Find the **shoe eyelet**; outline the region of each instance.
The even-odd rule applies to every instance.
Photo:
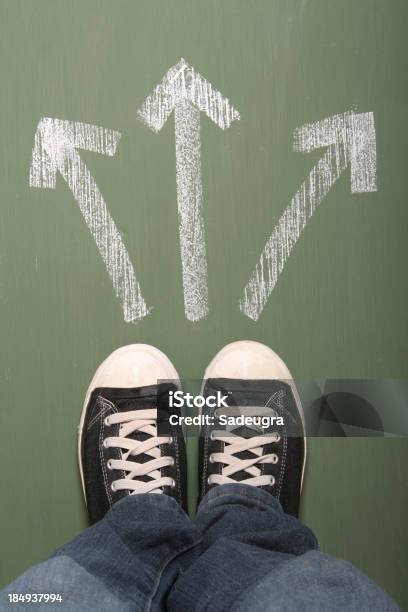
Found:
[[[210,475],[207,479],[207,483],[208,485],[212,485],[212,480]]]
[[[172,479],[172,484],[170,485],[173,490],[176,486],[176,483],[174,479]]]
[[[104,419],[104,424],[105,426],[109,426],[111,425],[109,416]]]
[[[274,440],[275,442],[279,442],[281,438],[280,434],[278,432],[274,432],[272,435],[274,436]]]
[[[272,463],[275,464],[278,462],[279,458],[276,454],[273,454],[271,457]]]
[[[174,441],[173,436],[169,436],[168,439],[167,445],[168,444],[172,444]]]
[[[174,457],[170,457],[171,461],[171,462],[170,466],[174,466],[175,464],[175,459]]]
[[[107,468],[110,470],[114,469],[112,467],[112,461],[113,460],[109,459],[106,464]]]
[[[268,486],[274,486],[276,481],[275,480],[275,479],[272,475],[270,478],[270,485]]]
[[[117,491],[115,482],[114,480],[111,484],[111,489],[114,493],[115,492]]]
[[[214,441],[215,440],[214,435],[215,432],[213,431],[215,430],[211,431],[210,436],[209,436],[211,441]]]
[[[108,448],[108,444],[107,439],[106,437],[103,441],[103,446],[105,449]]]
[[[214,463],[214,458],[213,454],[210,454],[209,458],[209,462],[212,463]]]

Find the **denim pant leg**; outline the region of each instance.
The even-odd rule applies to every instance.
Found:
[[[359,611],[393,611],[399,609],[383,591],[350,564],[331,557],[318,551],[317,541],[312,531],[293,517],[284,513],[278,501],[262,490],[247,485],[229,484],[215,487],[205,497],[200,505],[195,522],[203,536],[201,556],[178,578],[167,599],[168,611],[175,612],[180,610],[221,612],[231,610],[235,612],[310,611],[324,610]]]
[[[57,610],[81,612],[121,612],[163,609],[164,598],[181,569],[197,555],[201,537],[199,531],[178,504],[169,496],[157,494],[141,494],[128,496],[115,504],[101,521],[84,531],[80,536],[56,551],[51,558],[29,570],[3,590],[0,596],[0,610]],[[8,593],[60,593],[63,604],[8,604]]]

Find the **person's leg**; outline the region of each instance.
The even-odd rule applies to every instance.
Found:
[[[0,609],[21,610],[51,609],[96,612],[120,612],[161,609],[161,605],[166,593],[176,578],[179,571],[195,556],[200,539],[200,533],[177,502],[166,495],[150,494],[128,495],[113,505],[102,520],[86,530],[76,539],[60,548],[52,557],[29,570],[5,588],[0,596]],[[34,594],[58,594],[63,602],[52,605],[44,600],[37,603],[10,603],[13,594],[31,594],[31,600]]]
[[[180,426],[173,426],[167,436],[157,436],[157,412],[161,407],[166,408],[169,390],[175,385],[157,385],[157,380],[178,380],[177,372],[164,354],[147,345],[132,345],[118,350],[108,357],[98,369],[86,394],[79,430],[79,465],[90,523],[96,523],[72,542],[62,547],[50,559],[28,571],[5,589],[0,598],[1,606],[7,606],[11,595],[10,609],[50,609],[53,597],[45,597],[36,603],[13,600],[13,594],[32,594],[31,600],[41,599],[40,594],[61,595],[62,603],[55,603],[57,609],[88,611],[139,610],[160,609],[164,598],[180,569],[196,552],[201,535],[186,514],[186,471],[184,442]]]
[[[283,512],[281,505],[272,495],[258,488],[236,483],[218,486],[210,490],[201,503],[195,521],[203,536],[201,555],[177,580],[170,593],[167,602],[168,612],[176,612],[180,610],[221,612],[231,610],[235,612],[320,611],[338,610],[344,612],[359,611],[394,611],[399,609],[382,590],[349,563],[336,559],[317,550],[317,542],[314,534],[294,517]]]
[[[337,560],[318,551],[316,538],[311,531],[297,520],[306,453],[302,408],[290,372],[280,358],[267,347],[254,342],[238,342],[226,347],[213,359],[205,374],[204,395],[214,395],[218,389],[228,398],[229,407],[225,409],[208,409],[208,420],[201,433],[200,444],[200,503],[195,523],[203,535],[201,555],[174,584],[167,602],[170,611],[191,610],[268,612],[278,610],[382,610],[397,610],[395,604],[371,581],[348,563]],[[265,426],[261,427],[254,417],[261,417]],[[226,423],[220,416],[231,418]]]

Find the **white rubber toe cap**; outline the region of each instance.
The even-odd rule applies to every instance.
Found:
[[[283,361],[272,349],[261,343],[253,341],[238,341],[227,345],[217,353],[206,369],[204,379],[215,378],[246,379],[255,379],[260,380],[265,379],[290,380],[292,377],[289,370]]]
[[[134,344],[121,347],[110,354],[98,368],[89,386],[84,403],[84,407],[88,405],[89,398],[93,390],[100,387],[129,388],[156,385],[159,380],[167,380],[178,381],[179,377],[175,367],[164,353],[155,347],[145,344]]]

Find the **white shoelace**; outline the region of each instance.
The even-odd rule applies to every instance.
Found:
[[[174,465],[174,459],[170,456],[162,457],[159,445],[172,442],[170,436],[157,437],[157,409],[146,409],[142,410],[116,413],[106,417],[104,422],[106,426],[120,424],[119,436],[105,438],[103,444],[105,448],[121,448],[122,459],[110,459],[107,463],[107,468],[111,470],[120,470],[126,473],[125,477],[113,481],[111,487],[113,491],[130,490],[132,494],[149,493],[163,493],[162,487],[166,486],[175,487],[176,483],[172,478],[161,476],[161,468]],[[127,437],[135,432],[146,433],[149,437],[143,442]],[[127,460],[144,454],[153,458],[141,464],[136,461]],[[137,479],[142,476],[147,476],[151,478],[148,482]]]
[[[220,474],[213,474],[208,477],[208,484],[223,484],[239,482],[257,487],[262,486],[273,486],[275,483],[275,478],[271,475],[262,475],[259,465],[264,464],[276,464],[279,459],[275,453],[263,454],[265,445],[279,442],[280,436],[278,432],[246,438],[239,436],[232,431],[227,432],[224,430],[213,430],[210,436],[211,440],[218,440],[224,443],[224,452],[212,453],[209,458],[210,463],[221,463],[223,466]],[[254,407],[230,407],[228,408],[238,410],[241,415],[247,413],[254,414]],[[248,478],[238,481],[233,478],[234,474],[244,471],[248,474]],[[254,456],[247,459],[241,459],[235,455],[247,450]],[[265,411],[261,412],[257,408],[257,415],[265,414]],[[229,409],[223,409],[222,413],[227,414]]]

